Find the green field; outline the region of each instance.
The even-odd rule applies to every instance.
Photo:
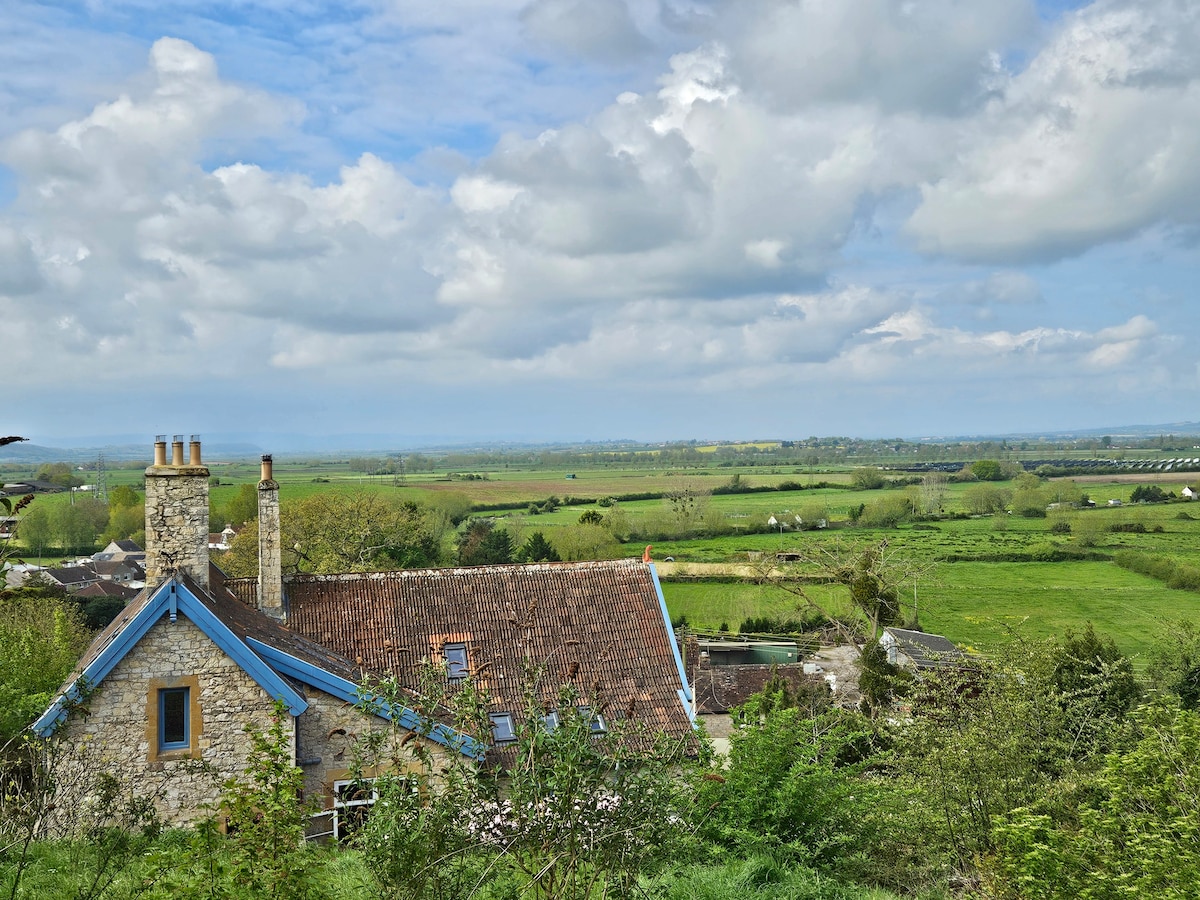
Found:
[[[551,539],[577,524],[584,511],[612,512],[594,501],[619,495],[693,493],[707,513],[704,521],[720,523],[725,535],[672,540],[653,533],[672,515],[669,499],[621,501],[619,505],[633,536],[613,552],[636,558],[650,542],[655,560],[671,557],[693,575],[716,575],[751,565],[771,568],[778,553],[800,552],[810,556],[887,540],[889,554],[927,572],[919,583],[919,613],[922,626],[984,651],[996,650],[1012,630],[1034,638],[1056,634],[1091,621],[1130,654],[1143,654],[1157,633],[1178,617],[1200,615],[1200,594],[1170,589],[1154,579],[1125,571],[1108,559],[1123,548],[1167,556],[1194,566],[1200,559],[1200,503],[1128,504],[1134,479],[1094,478],[1074,484],[1099,504],[1094,510],[1052,509],[1043,519],[1007,514],[966,517],[971,484],[947,483],[942,500],[943,518],[879,530],[848,526],[852,509],[915,493],[914,486],[862,491],[850,488],[851,469],[690,465],[673,469],[611,464],[570,470],[494,463],[484,468],[374,476],[353,472],[345,461],[276,462],[275,470],[284,506],[319,492],[373,493],[433,504],[450,499],[480,507],[507,505],[508,509],[480,511],[524,535],[539,529]],[[686,616],[692,626],[712,630],[757,616],[794,617],[801,601],[781,588],[750,583],[677,580],[664,578],[664,591],[672,617]],[[256,459],[232,463],[213,463],[212,505],[219,510],[245,485],[258,483],[259,467]],[[808,523],[823,516],[831,527],[815,531],[767,530],[769,517],[791,524],[797,514]],[[743,486],[772,488],[789,481],[803,489],[711,495],[737,475]],[[587,500],[533,516],[526,507],[552,496]],[[142,467],[111,468],[108,483],[140,485]],[[1177,493],[1195,479],[1183,474],[1156,480],[1164,491]],[[815,596],[828,608],[838,612],[843,602],[835,589],[817,587]],[[71,501],[68,494],[39,496],[37,503],[51,509]],[[1098,557],[1035,562],[1070,554]],[[1127,504],[1108,508],[1110,498]]]
[[[1169,589],[1153,579],[1128,572],[1108,562],[1072,562],[1064,563],[957,563],[940,565],[920,587],[918,611],[922,627],[989,655],[1014,638],[1040,639],[1080,629],[1087,620],[1100,631],[1111,636],[1123,651],[1140,663],[1150,646],[1178,619],[1200,617],[1200,594]],[[690,627],[714,632],[723,624],[734,630],[746,618],[768,616],[783,619],[800,616],[804,603],[796,594],[774,585],[667,580],[662,587],[673,619],[685,615]],[[832,612],[845,613],[844,587],[805,585],[804,591]]]
[[[777,585],[752,583],[663,580],[663,593],[673,620],[685,616],[689,626],[702,631],[718,631],[723,624],[734,632],[745,619],[768,616],[779,620],[800,619],[803,614],[803,602],[794,591]],[[836,612],[846,612],[846,606],[837,589],[822,585],[806,585],[804,590],[824,606]]]

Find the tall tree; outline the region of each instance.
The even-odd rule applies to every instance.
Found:
[[[327,573],[382,570],[437,565],[443,561],[444,517],[417,504],[371,493],[342,494],[318,493],[281,507],[282,542],[285,564],[303,571]]]
[[[525,562],[559,561],[559,554],[541,531],[534,531],[519,550],[517,557],[518,561]]]
[[[497,527],[493,519],[472,519],[459,535],[458,546],[458,564],[467,566],[476,565],[503,564],[513,562],[513,550],[511,538],[505,529]]]

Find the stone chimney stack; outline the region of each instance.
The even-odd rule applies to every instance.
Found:
[[[273,457],[268,454],[261,457],[261,479],[258,485],[259,569],[258,582],[258,606],[263,613],[280,620],[286,619],[283,594],[279,497],[279,485],[273,478]]]
[[[209,585],[208,533],[209,529],[209,469],[202,463],[199,436],[192,435],[190,461],[184,462],[183,435],[173,436],[171,462],[167,463],[165,434],[155,437],[154,462],[145,472],[146,499],[146,582],[153,587],[175,571],[186,572],[196,583],[207,589]]]

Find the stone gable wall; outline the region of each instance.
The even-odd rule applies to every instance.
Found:
[[[297,760],[305,774],[305,797],[314,810],[333,808],[333,782],[348,778],[354,763],[356,744],[370,733],[390,729],[392,724],[375,717],[366,715],[349,703],[317,690],[308,689],[309,708],[298,720]],[[410,739],[404,747],[395,746],[384,748],[383,757],[409,761],[401,765],[408,771],[420,771],[422,767],[415,761],[414,752],[418,743],[431,754],[435,771],[440,770],[452,751],[437,743],[422,738]],[[408,733],[402,731],[396,737],[396,744]],[[376,769],[363,770],[366,775],[378,774]]]
[[[84,703],[85,710],[74,711],[56,736],[54,752],[63,754],[59,821],[56,830],[72,831],[69,814],[94,791],[94,775],[106,771],[137,795],[153,797],[160,816],[167,822],[179,824],[202,819],[219,797],[223,780],[243,773],[249,748],[245,728],[248,723],[261,730],[268,728],[273,702],[257,684],[182,613],[174,624],[164,615],[106,677]],[[148,720],[155,688],[171,682],[190,682],[193,677],[200,697],[193,697],[193,719],[195,758],[188,752],[157,753],[156,737]]]
[[[162,820],[174,825],[193,823],[214,813],[225,780],[243,775],[250,747],[245,730],[247,725],[266,731],[274,703],[257,683],[181,613],[174,624],[164,615],[103,680],[79,709],[72,712],[53,740],[51,756],[59,774],[60,791],[48,831],[65,835],[78,830],[78,811],[93,802],[98,774],[112,775],[122,787],[122,793],[151,798]],[[361,713],[353,705],[314,688],[304,690],[310,707],[296,721],[294,757],[305,775],[305,798],[314,811],[333,807],[333,782],[350,777],[356,742],[371,731],[391,728],[388,722]],[[154,719],[159,687],[190,686],[194,751],[159,752]],[[413,760],[408,770],[419,771],[413,752],[418,744],[428,747],[437,771],[452,751],[420,738],[386,749],[383,757]]]

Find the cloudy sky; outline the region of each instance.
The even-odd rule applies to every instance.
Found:
[[[1199,326],[1194,297],[1200,266],[1200,3],[1192,0],[395,0],[7,0],[0,20],[0,329],[6,400],[1,430],[46,442],[77,434],[380,434],[477,440],[733,438],[1007,433],[1195,420],[1200,406]]]

